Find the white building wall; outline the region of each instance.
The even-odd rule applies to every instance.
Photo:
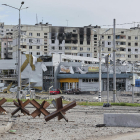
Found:
[[[79,87],[81,91],[98,91],[99,89],[99,82],[82,82],[82,79],[79,79]]]

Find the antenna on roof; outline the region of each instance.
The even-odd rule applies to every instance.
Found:
[[[36,13],[36,24],[38,24],[38,18]]]

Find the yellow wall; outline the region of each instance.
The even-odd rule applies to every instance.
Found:
[[[79,82],[79,79],[65,78],[67,79],[60,79],[60,83],[64,83],[62,82],[66,83],[65,82],[69,83],[74,82]]]

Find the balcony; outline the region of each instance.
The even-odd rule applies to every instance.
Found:
[[[116,54],[126,54],[126,51],[116,51]]]
[[[126,48],[126,45],[120,45],[120,48]]]
[[[77,45],[79,44],[69,43],[65,43],[65,46],[72,47],[74,46],[75,47],[79,46]]]
[[[116,40],[119,41],[119,40],[122,41],[126,41],[126,35],[116,35]]]

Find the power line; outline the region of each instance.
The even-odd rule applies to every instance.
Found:
[[[131,23],[127,23],[115,24],[116,25],[125,25],[130,24],[128,25],[136,23],[140,23],[140,22],[133,22]],[[112,25],[100,25],[100,27],[105,26],[114,26]]]

